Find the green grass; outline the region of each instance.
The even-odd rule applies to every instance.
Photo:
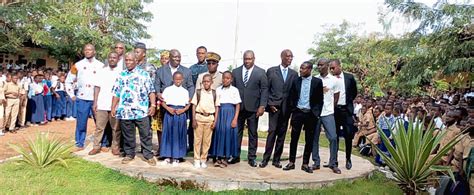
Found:
[[[65,168],[57,165],[40,170],[35,169],[25,165],[13,162],[9,162],[0,165],[0,190],[1,194],[81,194],[85,193],[100,194],[188,194],[199,194],[210,193],[197,190],[181,190],[171,186],[161,186],[141,180],[136,179],[123,175],[116,171],[107,168],[97,163],[93,163],[77,158],[68,161],[70,168]],[[219,192],[223,194],[329,194],[402,194],[402,191],[398,188],[394,182],[387,179],[380,173],[376,173],[370,178],[358,179],[352,182],[346,181],[341,181],[337,182],[332,186],[314,190],[270,190],[264,192],[243,190]]]

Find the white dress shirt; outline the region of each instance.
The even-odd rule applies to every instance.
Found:
[[[70,71],[67,76],[66,81],[66,90],[68,94],[71,98],[76,96],[74,93],[74,80],[77,80],[77,90],[78,88],[77,97],[79,99],[92,101],[94,93],[94,88],[96,76],[98,70],[104,67],[104,64],[98,60],[94,58],[90,61],[85,58],[75,64],[75,68],[77,71],[75,74]]]
[[[248,69],[246,68],[245,65],[242,65],[242,80],[244,83],[245,79],[245,72],[248,70],[248,74],[247,81],[247,83],[250,78],[252,72],[255,66],[254,64],[250,69]]]
[[[325,76],[327,77],[323,77],[320,75],[314,76],[317,78],[321,79],[323,84],[323,86],[327,91],[324,92],[324,101],[321,116],[327,116],[333,114],[334,114],[334,94],[339,93],[340,93],[340,85],[336,78],[329,74]]]
[[[165,89],[162,94],[164,101],[167,105],[182,106],[186,106],[188,103],[189,105],[189,92],[183,87],[182,86],[178,87],[177,86],[173,84]]]
[[[231,104],[237,104],[241,103],[241,100],[239,92],[237,88],[233,86],[225,87],[221,86],[216,89],[216,96],[218,96],[219,101],[215,103],[218,107],[219,106],[222,104],[230,103]]]
[[[122,68],[119,64],[114,68],[112,68],[108,66],[103,68],[99,70],[98,79],[97,77],[95,86],[100,88],[97,101],[97,109],[99,110],[110,111],[111,109],[113,96],[112,89],[115,83],[121,72]]]
[[[339,99],[337,105],[342,105],[342,106],[346,105],[346,96],[345,87],[344,74],[342,71],[339,76],[339,78],[338,78],[335,76],[338,82],[340,87],[342,88],[340,88],[340,92]]]

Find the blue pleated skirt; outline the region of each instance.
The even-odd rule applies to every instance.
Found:
[[[231,157],[237,157],[238,153],[238,127],[234,128],[230,127],[235,114],[235,104],[221,104],[218,115],[216,127],[212,137],[211,147],[209,152],[211,156],[228,158]]]
[[[186,154],[187,130],[187,119],[186,112],[179,115],[173,115],[166,111],[163,122],[163,127],[162,140],[160,146],[160,156],[167,158],[184,158]],[[185,108],[182,106],[175,106],[169,105],[170,108],[178,109]]]
[[[31,98],[31,107],[30,107],[32,115],[31,118],[31,122],[34,123],[44,122],[45,120],[45,113],[44,104],[43,95],[39,94],[32,97]]]

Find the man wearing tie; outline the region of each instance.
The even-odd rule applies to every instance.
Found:
[[[243,58],[244,64],[231,72],[234,78],[233,85],[238,89],[242,101],[240,113],[238,117],[239,143],[238,156],[240,156],[242,139],[245,122],[247,122],[249,138],[248,143],[248,164],[253,167],[257,167],[256,159],[256,155],[258,139],[258,135],[257,131],[258,125],[258,117],[262,116],[267,103],[268,95],[268,89],[267,78],[264,70],[254,64],[255,60],[254,51],[248,50],[244,52]],[[240,161],[239,157],[228,160],[232,164]]]
[[[289,93],[293,82],[298,76],[297,72],[289,68],[291,64],[293,57],[291,50],[286,49],[281,52],[281,65],[269,68],[267,72],[268,85],[269,93],[267,110],[269,114],[269,126],[263,159],[259,166],[263,168],[267,166],[274,148],[275,148],[272,165],[278,168],[282,167],[280,160],[283,150],[286,132],[288,127],[288,123],[291,112],[288,108],[289,103],[288,100]]]
[[[290,146],[289,163],[282,170],[288,171],[294,169],[299,137],[300,137],[301,130],[304,126],[305,136],[305,145],[303,155],[303,163],[301,169],[308,173],[313,173],[312,168],[308,165],[312,150],[314,132],[315,126],[320,117],[323,104],[323,87],[321,79],[310,76],[313,66],[311,62],[307,61],[300,66],[300,77],[293,82],[290,95],[292,112],[291,127],[292,125]]]
[[[330,70],[337,79],[336,79],[339,83],[340,89],[339,98],[337,104],[335,108],[335,116],[336,126],[338,137],[343,136],[345,141],[346,163],[346,169],[352,169],[351,157],[352,145],[352,140],[354,136],[356,129],[353,125],[354,123],[353,116],[354,110],[353,101],[357,95],[357,85],[353,75],[342,71],[341,62],[337,59],[330,61]]]

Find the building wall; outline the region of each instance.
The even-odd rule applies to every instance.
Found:
[[[43,65],[48,68],[52,68],[57,69],[59,64],[57,60],[48,55],[46,50],[41,48],[36,48],[24,47],[21,52],[15,53],[17,54],[7,53],[0,53],[0,63],[5,69],[5,65],[10,62],[11,59],[16,64],[30,64],[28,63],[39,65]]]

